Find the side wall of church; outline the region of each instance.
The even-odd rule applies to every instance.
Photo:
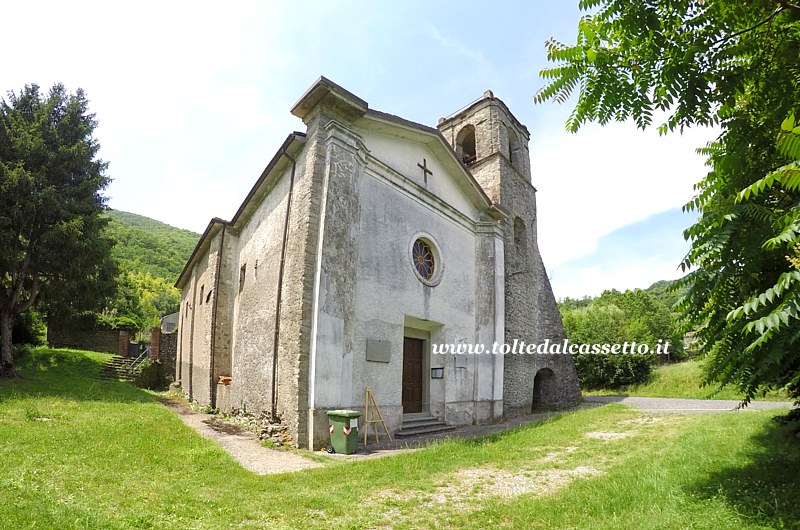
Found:
[[[176,376],[188,398],[208,406],[212,401],[211,358],[211,336],[215,279],[220,247],[220,233],[210,239],[209,246],[196,263],[188,280],[182,291],[181,308],[181,319],[179,347],[179,358],[176,369]]]
[[[289,171],[284,171],[274,186],[261,201],[241,229],[233,246],[230,266],[225,268],[226,281],[231,287],[232,304],[229,310],[232,316],[231,356],[232,360],[231,407],[253,413],[271,409],[272,384],[275,319],[280,259],[289,187]]]
[[[253,414],[272,410],[273,391],[276,399],[276,413],[298,444],[298,435],[305,426],[301,425],[298,395],[302,386],[298,367],[304,353],[300,346],[297,325],[303,310],[302,281],[310,216],[309,189],[314,177],[309,164],[306,146],[293,162],[286,156],[281,161],[280,176],[258,201],[258,206],[240,230],[229,277],[235,294],[232,310],[233,324],[231,347],[232,380],[231,387],[231,406]],[[283,279],[280,281],[280,262],[287,217],[287,206],[290,208]],[[278,327],[276,321],[279,288],[282,294]],[[289,201],[290,181],[294,169],[294,181],[290,207]],[[276,328],[278,332],[277,363],[274,362]]]
[[[278,375],[278,409],[298,446],[308,447],[309,379],[309,353],[311,349],[314,280],[316,268],[326,160],[325,125],[331,118],[325,112],[321,112],[307,122],[306,143],[298,162],[297,174],[290,226],[283,300],[281,312],[281,330]]]

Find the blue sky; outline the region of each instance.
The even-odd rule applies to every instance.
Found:
[[[367,101],[372,108],[430,125],[492,89],[530,130],[533,182],[538,190],[539,244],[557,297],[594,295],[605,289],[646,287],[656,280],[679,277],[676,267],[687,248],[679,232],[692,222],[675,210],[692,197],[692,186],[706,171],[694,150],[715,136],[711,130],[688,131],[684,136],[659,137],[654,130],[638,131],[631,123],[601,127],[591,124],[575,135],[563,131],[570,105],[533,105],[532,96],[541,83],[537,72],[547,65],[544,44],[550,36],[566,42],[574,39],[579,14],[576,1],[534,1],[520,2],[236,2],[38,2],[32,19],[29,5],[19,2],[5,6],[0,45],[5,52],[0,77],[0,91],[17,90],[25,83],[64,83],[70,91],[82,86],[100,123],[97,133],[113,182],[107,190],[110,207],[146,215],[180,227],[202,232],[211,216],[230,218],[287,133],[304,125],[287,111],[317,76],[324,75]]]

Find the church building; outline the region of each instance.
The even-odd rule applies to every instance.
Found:
[[[488,422],[540,408],[563,408],[578,402],[581,393],[570,355],[500,354],[504,344],[558,342],[566,336],[537,245],[535,189],[531,182],[528,130],[491,91],[433,128],[369,108],[368,103],[324,77],[315,82],[290,111],[304,122],[306,131],[289,134],[230,221],[212,219],[175,285],[182,291],[176,378],[189,399],[214,407],[272,414],[286,424],[296,446],[317,450],[329,440],[327,410],[348,408],[364,411],[366,386],[371,388],[390,431],[402,433],[421,420],[453,426]],[[472,349],[472,354],[440,353],[448,345]],[[486,353],[473,353],[482,344]]]

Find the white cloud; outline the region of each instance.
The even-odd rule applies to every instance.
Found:
[[[292,52],[284,31],[282,7],[245,1],[223,9],[218,2],[142,2],[133,5],[104,2],[43,3],[37,11],[35,29],[28,23],[9,23],[28,19],[31,7],[21,2],[4,7],[6,25],[0,37],[1,47],[20,51],[4,55],[2,85],[12,90],[32,81],[46,87],[57,81],[64,82],[68,89],[85,88],[100,124],[96,132],[102,146],[101,157],[110,162],[109,173],[113,181],[107,192],[112,207],[144,214],[177,226],[202,231],[212,216],[231,216],[276,147],[297,124],[282,101],[277,106],[272,98],[281,93],[286,69],[294,65]]]
[[[531,141],[533,182],[538,191],[537,196],[539,247],[549,268],[595,251],[599,239],[617,229],[644,219],[649,216],[685,204],[693,195],[692,186],[707,173],[703,158],[693,152],[717,134],[707,129],[690,130],[682,136],[675,134],[659,137],[655,130],[639,131],[630,122],[604,126],[588,125],[575,134],[559,132],[542,137],[533,137]]]
[[[0,77],[0,89],[15,89],[35,81],[45,87],[60,80],[71,90],[83,86],[101,123],[97,133],[113,182],[108,191],[111,207],[147,215],[180,227],[202,231],[212,216],[230,217],[287,134],[304,126],[287,109],[320,73],[327,76],[369,101],[371,106],[429,124],[492,89],[531,130],[533,181],[538,190],[539,245],[547,267],[558,275],[562,265],[597,248],[597,240],[616,229],[686,202],[692,195],[691,185],[706,171],[693,150],[714,135],[692,130],[684,138],[637,132],[632,125],[586,126],[576,136],[562,131],[568,109],[530,104],[530,94],[539,82],[532,77],[544,63],[543,41],[557,28],[575,28],[577,11],[539,0],[502,16],[494,9],[482,21],[469,14],[486,8],[477,2],[453,13],[449,7],[428,3],[386,5],[369,9],[357,2],[232,3],[143,1],[136,3],[38,1],[33,23],[30,5],[18,2],[4,6],[4,28],[0,35],[0,45],[5,51]],[[613,286],[619,276],[607,276],[601,271],[585,271],[585,276]],[[525,28],[512,34],[500,29],[511,24]],[[489,21],[497,22],[495,33],[482,31]],[[637,273],[631,269],[622,275],[632,279]]]
[[[478,65],[484,68],[488,68],[489,64],[483,52],[475,50],[461,42],[455,39],[443,35],[434,25],[430,25],[428,31],[430,36],[444,47],[471,61],[468,67],[473,68]]]
[[[655,256],[638,259],[621,259],[612,266],[581,267],[576,270],[554,270],[550,275],[551,285],[555,295],[559,299],[567,297],[578,298],[585,296],[599,296],[604,290],[615,289],[622,291],[639,288],[647,288],[656,281],[676,279],[682,277],[683,273],[677,268],[674,263]]]

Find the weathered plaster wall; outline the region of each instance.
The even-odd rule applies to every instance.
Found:
[[[326,410],[343,407],[363,409],[365,386],[371,386],[390,430],[399,429],[403,419],[401,386],[404,336],[415,336],[436,343],[486,340],[490,343],[495,340],[497,314],[503,312],[494,299],[496,280],[494,253],[502,248],[501,232],[491,220],[478,237],[479,212],[427,148],[414,142],[388,141],[383,136],[361,131],[350,132],[338,123],[328,124],[326,182],[318,271],[316,332],[313,340],[310,400],[312,408],[311,445],[317,448],[327,437]],[[476,416],[482,421],[499,414],[502,379],[496,357],[431,357],[426,355],[423,377],[426,382],[425,401],[429,403],[431,412],[453,423],[471,423]],[[439,254],[438,267],[443,270],[436,286],[426,285],[417,278],[411,262],[411,246],[418,236],[431,239]],[[382,340],[391,343],[391,357],[388,363],[366,361],[366,340]],[[426,188],[421,169],[415,165],[425,158],[432,171]],[[430,367],[444,367],[445,379],[430,380]]]
[[[218,264],[219,275],[216,279],[216,286],[213,298],[215,316],[212,384],[211,389],[213,393],[213,406],[218,407],[216,392],[218,387],[216,383],[220,376],[232,376],[232,344],[235,302],[238,286],[238,262],[236,249],[238,248],[238,237],[227,225],[220,239],[222,250],[220,254],[221,263]]]
[[[285,169],[273,188],[242,227],[235,242],[231,241],[232,257],[229,267],[225,267],[225,282],[227,289],[234,301],[231,310],[233,320],[231,344],[232,364],[231,402],[233,407],[256,413],[271,408],[272,373],[276,306],[281,246],[283,239],[283,229],[288,197],[290,169]]]
[[[213,313],[213,292],[216,273],[216,264],[219,254],[220,233],[210,239],[209,246],[195,264],[190,277],[182,291],[180,336],[179,345],[179,359],[176,377],[180,382],[189,399],[195,400],[203,404],[212,404],[211,385],[211,325]]]

